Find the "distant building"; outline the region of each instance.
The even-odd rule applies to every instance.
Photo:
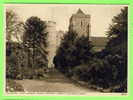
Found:
[[[75,32],[80,36],[82,35],[87,36],[89,36],[90,32],[90,27],[91,29],[90,22],[90,15],[86,14],[80,9],[79,9],[76,14],[73,14],[70,19],[70,21],[69,30]]]

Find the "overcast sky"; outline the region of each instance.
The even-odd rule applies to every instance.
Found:
[[[37,16],[43,20],[52,20],[56,22],[56,29],[59,30],[67,31],[68,30],[69,22],[69,18],[70,18],[72,14],[76,13],[79,8],[86,14],[90,14],[91,16],[91,36],[105,36],[107,30],[112,21],[111,21],[113,17],[114,16],[120,13],[120,9],[124,7],[126,5],[95,5],[79,4],[81,5],[73,4],[74,5],[66,4],[31,4],[10,4],[6,5],[6,9],[10,9],[17,13],[17,14],[20,18],[22,21],[26,21],[26,19],[32,16]]]

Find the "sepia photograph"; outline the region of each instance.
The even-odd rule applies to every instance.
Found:
[[[100,95],[102,92],[105,95],[109,93],[118,94],[116,93],[124,94],[122,93],[128,94],[128,28],[128,5],[102,5],[80,4],[4,4],[5,26],[5,73],[5,94],[38,94],[44,95],[48,94],[53,95],[83,95],[88,96],[91,94]]]

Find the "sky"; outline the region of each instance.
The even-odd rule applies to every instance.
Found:
[[[109,26],[112,22],[112,18],[121,12],[119,11],[126,6],[128,5],[97,5],[79,4],[6,4],[5,6],[5,10],[9,9],[14,11],[19,17],[21,20],[25,22],[29,17],[33,16],[37,16],[43,20],[46,21],[50,20],[51,21],[55,21],[56,23],[56,30],[59,31],[57,30],[67,31],[68,29],[69,24],[69,20],[73,13],[74,14],[75,14],[79,8],[86,14],[89,14],[91,17],[91,31],[90,35],[93,36],[106,36],[106,33],[109,27]]]

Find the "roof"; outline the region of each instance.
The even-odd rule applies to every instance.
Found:
[[[90,40],[94,46],[105,46],[106,45],[108,41],[107,37],[90,37]]]
[[[105,48],[106,45],[108,41],[108,38],[106,37],[90,37],[90,42],[91,40],[93,47],[94,45],[93,49],[98,52]]]

